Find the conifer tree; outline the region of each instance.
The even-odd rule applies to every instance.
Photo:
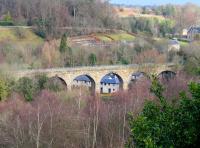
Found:
[[[67,52],[66,51],[68,47],[67,46],[67,37],[66,33],[64,34],[63,35],[61,39],[60,46],[60,48],[59,49],[61,53]]]

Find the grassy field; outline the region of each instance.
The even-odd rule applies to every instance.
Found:
[[[110,34],[96,34],[95,37],[102,41],[108,42],[111,41],[133,41],[135,38],[136,37],[132,35],[127,33],[112,33]]]
[[[33,32],[30,28],[23,28],[13,27],[15,28],[0,27],[0,42],[8,41],[13,43],[16,44],[26,45],[27,44],[37,45],[43,43],[43,39],[39,37],[34,33]]]
[[[42,63],[39,56],[38,51],[38,49],[42,48],[44,44],[45,41],[34,33],[31,28],[25,27],[0,27],[0,52],[2,56],[2,52],[4,56],[1,60],[0,66],[7,67],[14,69],[20,69],[34,67],[36,68],[41,67]]]
[[[189,45],[189,43],[185,41],[179,41],[180,45],[184,47],[185,46]]]
[[[108,37],[103,34],[95,34],[97,35],[93,35],[101,41],[108,42],[112,41],[112,39]]]
[[[81,41],[84,45],[85,42],[89,42],[88,43],[96,41],[97,42],[108,42],[123,41],[134,41],[135,37],[136,38],[135,36],[125,32],[121,32],[117,33],[95,33],[91,35],[82,36],[78,36],[70,38],[68,39],[73,42],[74,42],[75,45],[77,41],[79,45],[80,43],[81,45]]]
[[[127,33],[120,33],[116,34],[105,34],[113,40],[116,41],[124,41],[122,40],[127,41],[133,41],[135,38],[136,37],[132,35]]]

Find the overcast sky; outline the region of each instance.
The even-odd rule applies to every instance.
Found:
[[[200,0],[110,0],[111,3],[118,4],[134,5],[158,5],[171,3],[172,4],[184,4],[188,2],[193,3],[200,5]]]

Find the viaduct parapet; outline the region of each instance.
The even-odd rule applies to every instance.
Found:
[[[174,72],[176,71],[176,67],[174,64],[170,63],[168,64],[151,64],[135,65],[137,64],[124,66],[125,65],[106,66],[102,66],[84,67],[64,68],[43,69],[27,70],[23,70],[15,72],[16,74],[16,78],[18,79],[22,77],[32,77],[36,75],[42,74],[46,74],[48,78],[55,77],[55,76],[63,80],[67,85],[67,89],[71,89],[73,82],[73,80],[77,77],[81,75],[87,75],[91,77],[94,80],[95,84],[96,91],[98,91],[99,93],[101,79],[107,74],[112,73],[116,74],[122,78],[123,82],[123,89],[128,89],[128,86],[130,82],[131,78],[132,75],[137,72],[142,72],[148,74],[146,75],[156,74],[154,75],[159,75],[167,71],[171,71]]]

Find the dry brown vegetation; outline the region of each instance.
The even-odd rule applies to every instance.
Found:
[[[135,82],[129,91],[122,91],[115,94],[109,99],[102,99],[99,95],[93,96],[86,95],[75,92],[52,92],[48,90],[43,90],[36,96],[32,102],[25,102],[20,95],[16,93],[12,93],[7,101],[0,102],[0,147],[18,147],[22,148],[33,147],[50,147],[54,148],[67,147],[95,147],[100,148],[104,147],[117,148],[123,147],[129,135],[129,130],[127,120],[127,113],[132,112],[135,117],[140,113],[146,100],[155,100],[155,96],[148,91],[152,83],[146,78]],[[178,101],[171,97],[176,96],[182,90],[187,90],[187,85],[191,78],[181,74],[168,82],[163,82],[166,89],[165,94],[170,101]]]
[[[124,18],[127,17],[137,17],[152,18],[156,18],[160,20],[164,20],[165,18],[164,16],[151,14],[142,14],[140,9],[128,7],[115,7],[113,8],[114,14],[115,12],[117,16],[120,17]]]

